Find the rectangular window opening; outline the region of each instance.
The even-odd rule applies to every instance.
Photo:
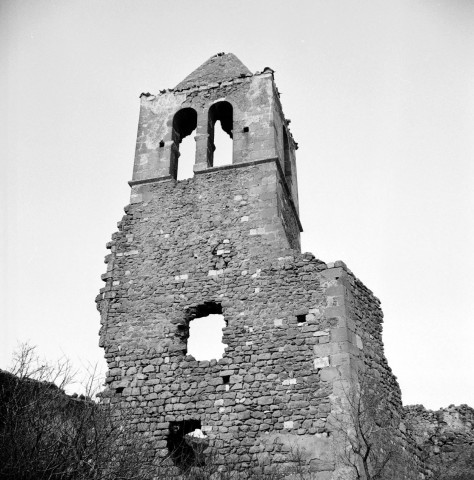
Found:
[[[295,316],[297,317],[297,322],[300,323],[305,323],[306,321],[306,314],[302,314],[304,315],[299,315]]]
[[[223,384],[229,384],[230,382],[230,375],[224,375],[226,376],[222,376]]]

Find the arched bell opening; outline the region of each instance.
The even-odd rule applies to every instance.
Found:
[[[196,148],[194,137],[190,136],[197,126],[197,112],[192,108],[188,107],[180,110],[174,115],[172,127],[172,136],[173,144],[170,162],[170,175],[177,180],[181,180],[193,177],[193,168],[195,160]],[[187,137],[189,137],[184,143],[183,140]]]
[[[221,101],[212,105],[209,110],[208,119],[208,165],[212,167],[226,165],[233,163],[233,107],[228,101]]]

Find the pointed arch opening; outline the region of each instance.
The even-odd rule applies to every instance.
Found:
[[[221,101],[212,105],[209,110],[208,125],[208,166],[219,166],[233,164],[233,107],[228,101]]]
[[[177,180],[181,180],[192,177],[194,173],[193,169],[195,161],[195,157],[196,147],[194,139],[191,135],[197,126],[197,112],[192,108],[187,107],[180,110],[174,115],[172,129],[172,137],[173,143],[170,162],[170,175]],[[187,137],[189,137],[184,143],[183,140]]]
[[[287,129],[283,127],[283,149],[284,171],[285,177],[289,183],[290,182],[291,182],[292,171],[291,164],[291,157],[289,144],[288,137],[286,130]]]

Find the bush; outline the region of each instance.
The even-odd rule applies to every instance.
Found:
[[[33,348],[24,344],[15,358],[11,372],[0,371],[0,478],[7,480],[45,480],[49,479],[80,480],[85,479],[96,480],[143,479],[152,478],[153,465],[147,457],[146,446],[139,435],[131,434],[126,428],[126,418],[106,403],[96,403],[88,396],[72,397],[65,394],[64,389],[73,377],[69,361],[61,361],[54,365],[40,362]]]

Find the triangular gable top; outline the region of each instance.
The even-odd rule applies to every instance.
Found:
[[[191,88],[195,86],[201,86],[231,80],[243,76],[252,75],[249,69],[232,53],[221,53],[212,57],[195,70],[176,86],[174,90],[182,90]]]

